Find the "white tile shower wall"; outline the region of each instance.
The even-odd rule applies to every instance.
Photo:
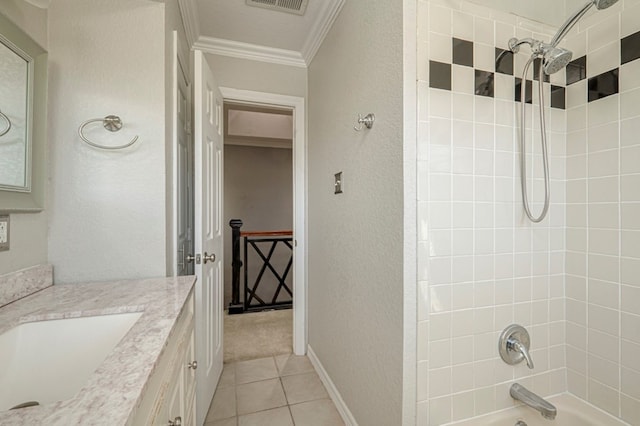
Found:
[[[534,225],[525,218],[521,204],[517,118],[513,77],[495,74],[495,98],[474,95],[473,70],[453,65],[452,91],[429,88],[429,59],[452,64],[451,39],[455,37],[475,42],[475,68],[493,72],[494,47],[506,48],[508,39],[515,35],[550,39],[553,33],[544,26],[462,1],[420,0],[419,5],[418,40],[418,78],[419,108],[418,153],[419,282],[418,425],[438,425],[508,407],[513,404],[508,391],[509,385],[516,380],[543,396],[566,391],[564,302],[565,156],[565,110],[550,110],[551,197],[552,203],[549,215],[541,224]],[[508,325],[515,322],[524,325],[530,331],[535,369],[530,371],[525,365],[509,366],[500,359],[497,349],[498,334]],[[536,109],[527,106],[528,169],[533,212],[540,212],[543,197],[539,147],[532,148],[531,138],[539,142],[541,133],[530,126]],[[520,74],[524,64],[524,53],[516,58],[515,71]],[[554,84],[564,84],[563,77],[554,76]]]
[[[587,54],[587,78],[620,67],[619,78],[620,93],[587,103],[587,80],[570,85],[567,91],[567,161],[566,298],[567,373],[569,391],[631,424],[640,424],[640,238],[640,141],[637,136],[640,132],[640,59],[620,66],[620,39],[640,30],[640,0],[626,0],[607,10],[583,20],[567,41],[567,47],[576,51],[575,58]]]

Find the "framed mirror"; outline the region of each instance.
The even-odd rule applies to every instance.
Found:
[[[0,212],[22,212],[39,211],[44,208],[44,194],[46,175],[46,97],[47,75],[47,53],[23,31],[4,16],[0,14]]]
[[[30,128],[32,115],[32,97],[28,90],[33,86],[33,74],[32,59],[9,41],[0,36],[0,189],[27,192],[31,190],[30,162],[31,136]]]

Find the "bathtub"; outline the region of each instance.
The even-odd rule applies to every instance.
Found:
[[[522,421],[528,426],[615,426],[628,424],[616,418],[569,394],[562,394],[548,399],[557,409],[557,416],[554,421],[546,420],[536,411],[526,406],[520,406],[467,420],[446,424],[452,426],[515,426],[518,421]]]

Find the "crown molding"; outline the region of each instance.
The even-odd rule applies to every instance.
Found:
[[[178,4],[187,37],[188,46],[192,47],[196,43],[200,36],[200,31],[198,18],[197,5],[195,0],[178,0]]]
[[[345,0],[328,0],[322,3],[322,8],[312,26],[300,52],[217,38],[200,35],[197,6],[196,0],[178,0],[179,5],[182,16],[189,45],[205,52],[219,55],[304,68],[308,67],[316,54],[344,5]]]
[[[301,51],[301,54],[307,66],[309,66],[324,40],[329,31],[333,25],[344,5],[345,0],[334,0],[322,3],[324,7],[320,13],[320,17],[315,22],[310,31]]]
[[[307,64],[300,52],[263,46],[235,41],[204,36],[200,36],[193,45],[193,47],[208,53],[219,55],[251,60],[305,68]]]

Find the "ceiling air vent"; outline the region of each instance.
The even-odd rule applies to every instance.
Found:
[[[257,7],[300,15],[304,15],[309,0],[246,0],[246,5]]]

